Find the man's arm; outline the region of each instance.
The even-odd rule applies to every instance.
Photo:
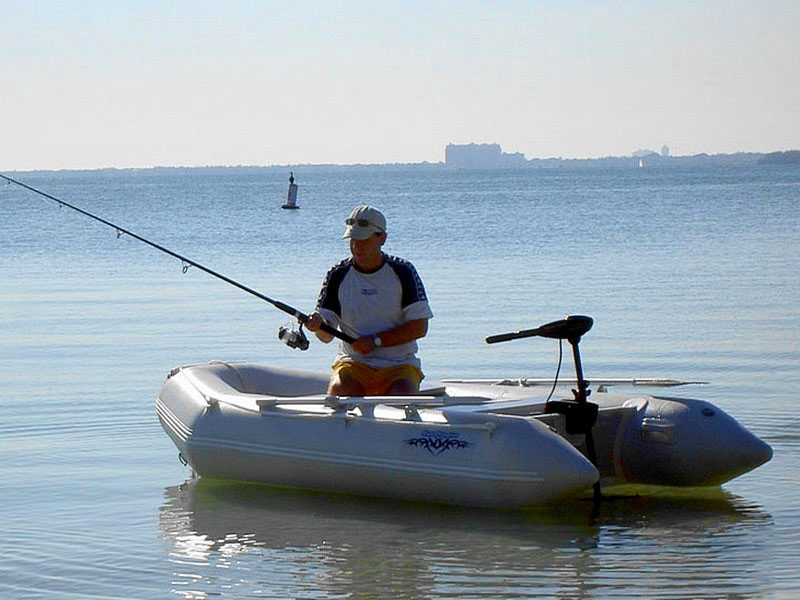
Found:
[[[427,334],[428,328],[428,319],[425,318],[408,321],[395,328],[360,337],[351,345],[359,354],[366,355],[376,350],[375,337],[380,337],[382,347],[389,347],[403,344],[423,337]]]
[[[428,318],[423,318],[409,321],[393,329],[381,332],[377,334],[381,339],[383,346],[393,346],[403,344],[424,337],[428,331]]]

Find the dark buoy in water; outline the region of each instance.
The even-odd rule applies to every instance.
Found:
[[[296,203],[297,199],[297,192],[298,186],[294,182],[293,172],[290,171],[289,184],[287,199],[286,203],[282,205],[282,209],[299,209]]]

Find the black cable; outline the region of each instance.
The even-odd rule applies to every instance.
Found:
[[[562,339],[559,338],[559,355],[556,373],[554,378],[552,387],[548,396],[545,402],[546,405],[551,399],[556,388],[558,381],[560,370],[562,364],[563,352]]]

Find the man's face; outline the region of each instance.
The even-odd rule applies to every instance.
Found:
[[[371,269],[380,266],[382,259],[381,248],[385,241],[386,237],[386,232],[374,234],[363,240],[350,239],[350,250],[357,266],[364,269]]]

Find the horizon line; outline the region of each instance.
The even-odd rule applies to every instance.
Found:
[[[255,164],[217,164],[195,165],[164,165],[116,167],[112,166],[102,167],[45,168],[37,169],[13,169],[3,172],[14,173],[47,173],[113,171],[133,171],[179,169],[234,169],[238,168],[253,169],[272,169],[350,167],[413,166],[448,166],[445,161],[420,161],[414,162],[342,163],[296,163],[261,165]],[[797,148],[766,152],[750,151],[738,151],[730,153],[719,153],[709,154],[704,152],[688,155],[674,155],[664,156],[654,151],[649,155],[639,156],[631,155],[610,155],[598,157],[589,157],[579,158],[569,157],[525,158],[526,162],[544,161],[583,162],[610,160],[621,160],[625,159],[638,160],[639,158],[656,157],[661,160],[688,159],[706,156],[711,157],[726,157],[742,155],[764,155],[800,152]],[[511,168],[525,168],[521,166]]]

